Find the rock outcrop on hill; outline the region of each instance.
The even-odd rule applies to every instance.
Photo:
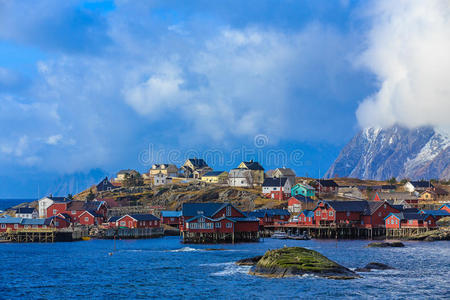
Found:
[[[422,127],[414,129],[409,129],[398,126],[384,129],[380,128],[368,128],[361,131],[344,147],[335,161],[326,173],[325,178],[340,177],[351,177],[365,179],[385,180],[393,177],[415,179],[450,179],[450,138],[448,133],[438,131],[430,127]]]

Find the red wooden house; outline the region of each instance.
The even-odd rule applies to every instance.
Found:
[[[252,212],[248,212],[247,215],[249,217],[255,218],[259,220],[259,224],[261,229],[268,226],[272,226],[276,224],[277,223],[284,223],[289,221],[290,215],[289,211],[288,211],[284,209],[260,209]]]
[[[296,218],[296,223],[303,226],[313,226],[314,224],[314,212],[311,210],[304,210],[300,212],[300,213]]]
[[[47,208],[47,212],[46,216],[49,217],[55,216],[61,213],[62,213],[66,212],[67,208],[67,207],[70,202],[55,202]]]
[[[85,225],[94,225],[92,223],[93,219],[99,218],[96,222],[95,219],[93,223],[100,224],[106,219],[107,211],[106,202],[94,200],[95,201],[73,201],[68,204],[66,209],[63,213],[69,215],[74,223]],[[85,216],[86,212],[87,212],[95,217]],[[80,220],[82,213],[84,219]],[[88,218],[89,220],[85,219]]]
[[[125,215],[121,217],[117,218],[117,220],[113,221],[109,220],[110,225],[112,223],[110,222],[115,222],[115,227],[138,228],[159,228],[160,226],[160,219],[155,216],[151,214],[134,214],[130,215]]]
[[[362,215],[360,227],[370,228],[385,227],[385,219],[389,214],[394,213],[399,213],[400,211],[399,209],[391,205],[387,202],[375,201],[368,201],[367,206]]]
[[[219,240],[227,241],[232,237],[233,240],[252,240],[257,239],[259,226],[258,219],[249,217],[245,214],[229,203],[184,203],[182,208],[181,223],[180,228],[183,234],[184,241],[196,242],[208,240]]]
[[[165,210],[161,211],[161,223],[164,224],[174,227],[178,228],[180,223],[181,211],[163,211]]]
[[[361,217],[367,207],[367,201],[320,201],[315,209],[313,210],[314,214],[314,221],[317,226],[328,226],[334,224],[344,224],[356,226],[361,223]]]
[[[291,182],[287,180],[287,178],[283,177],[285,178],[265,178],[263,183],[262,186],[262,194],[267,198],[275,199],[280,200],[284,200],[289,198],[291,194]]]
[[[94,211],[90,210],[85,210],[84,212],[80,213],[78,217],[76,222],[79,224],[89,226],[102,224],[104,220],[104,216]]]
[[[293,214],[301,212],[303,210],[311,210],[315,208],[318,202],[309,197],[305,197],[305,196],[299,194],[291,197],[288,200],[288,211]]]
[[[436,221],[434,217],[430,215],[421,214],[417,213],[390,213],[385,219],[385,225],[387,229],[413,228],[436,228]]]
[[[4,232],[9,231],[24,230],[45,229],[47,228],[54,227],[55,224],[53,223],[51,218],[43,219],[44,218],[33,219],[13,217],[6,216],[0,218],[0,232]]]

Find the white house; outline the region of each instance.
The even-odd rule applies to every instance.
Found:
[[[289,198],[289,197],[291,193],[291,187],[292,189],[291,181],[287,179],[289,178],[283,177],[285,178],[266,178],[263,183],[262,188],[262,192],[264,195],[266,197],[280,200]]]
[[[228,181],[229,186],[240,187],[252,187],[253,185],[253,180],[252,171],[248,169],[239,168],[235,168],[235,169],[230,170],[229,174]]]
[[[42,198],[43,199],[38,200],[38,209],[39,217],[42,218],[46,218],[47,216],[47,208],[51,206],[53,203],[57,203],[70,202],[70,200],[65,197],[53,197],[51,194],[50,196]]]
[[[284,168],[278,168],[273,171],[271,177],[276,178],[287,178],[290,183],[291,186],[295,185],[296,181],[296,175],[294,171],[292,169],[283,167]]]
[[[37,219],[39,215],[38,216],[38,212],[35,208],[31,207],[22,207],[17,209],[16,210],[16,217],[20,218],[33,219]]]

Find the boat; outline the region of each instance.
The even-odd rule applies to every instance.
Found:
[[[88,237],[82,237],[81,239],[84,241],[88,241],[92,238]]]
[[[288,237],[287,233],[280,231],[275,231],[271,236],[271,238],[278,239],[287,239]]]
[[[287,239],[298,240],[309,240],[311,239],[307,233],[305,232],[302,234],[293,235],[289,235],[288,234]]]

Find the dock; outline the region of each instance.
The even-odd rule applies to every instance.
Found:
[[[164,229],[160,227],[158,228],[110,228],[98,233],[98,238],[109,239],[117,238],[128,239],[134,239],[153,238],[162,237],[164,234]]]
[[[45,229],[29,229],[17,230],[6,232],[1,235],[1,241],[5,242],[16,243],[46,243],[63,242],[67,242],[81,240],[83,233],[82,231],[74,230],[58,230],[51,228],[47,228]]]

